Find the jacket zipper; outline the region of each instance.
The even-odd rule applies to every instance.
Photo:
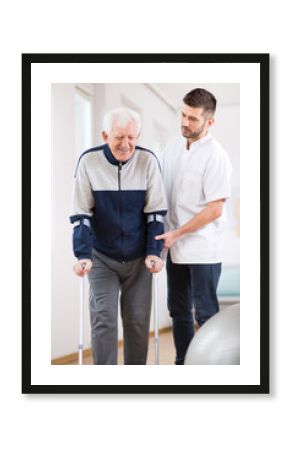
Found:
[[[122,253],[122,262],[125,263],[124,250],[124,235],[122,219],[122,212],[121,193],[122,188],[121,185],[121,176],[122,166],[122,162],[119,162],[118,169],[118,189],[120,193],[119,196],[119,211],[120,217],[121,235],[121,239],[122,245],[121,243]]]

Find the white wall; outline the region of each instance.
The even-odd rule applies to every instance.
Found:
[[[141,114],[142,120],[142,126],[139,144],[158,153],[158,149],[156,147],[158,137],[155,132],[157,123],[167,131],[166,139],[160,143],[164,146],[169,136],[176,130],[175,125],[175,119],[176,111],[169,107],[146,86],[137,83],[135,84],[106,84],[106,103],[107,109],[113,108],[117,104],[134,108]]]
[[[232,196],[226,203],[229,225],[224,247],[224,258],[223,260],[224,266],[239,266],[240,262],[240,232],[239,227],[240,211],[239,207],[240,203],[240,121],[240,113],[239,104],[234,104],[226,105],[222,104],[217,108],[216,117],[216,121],[211,130],[212,135],[221,143],[229,155],[233,168],[231,181],[232,191]]]
[[[75,152],[75,146],[74,123],[75,119],[74,98],[75,86],[71,84],[56,84],[52,86],[53,128],[52,173],[52,258],[51,284],[52,292],[51,304],[52,322],[51,326],[52,342],[52,358],[73,352],[77,350],[78,340],[77,328],[78,324],[78,279],[72,275],[72,268],[74,260],[71,249],[71,227],[69,220],[72,188],[76,157]],[[86,343],[89,335],[86,331]]]

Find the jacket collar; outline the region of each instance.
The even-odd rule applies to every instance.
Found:
[[[105,144],[103,148],[103,149],[105,156],[110,163],[118,166],[120,163],[121,162],[117,160],[112,153],[110,147],[107,145],[109,144]],[[124,165],[128,163],[133,157],[135,152],[134,152],[130,159],[126,161],[122,162],[122,165]],[[136,152],[136,149],[135,150]]]

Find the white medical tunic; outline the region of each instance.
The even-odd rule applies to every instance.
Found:
[[[172,140],[164,151],[162,168],[166,193],[168,202],[168,210],[165,227],[167,231],[176,229],[183,225],[190,220],[206,207],[209,202],[230,197],[230,185],[231,165],[228,155],[219,143],[208,133],[205,137],[191,144],[188,151],[187,146],[187,138],[179,137]],[[226,228],[226,209],[224,206],[222,216],[194,232],[185,235],[177,240],[170,250],[172,261],[179,264],[210,263],[217,263],[222,261],[222,253],[223,239]]]

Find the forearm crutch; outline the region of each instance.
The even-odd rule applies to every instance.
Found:
[[[83,358],[84,338],[84,292],[85,280],[85,276],[82,276],[80,280],[80,294],[79,315],[79,336],[78,357],[78,363],[79,365],[83,365]],[[84,269],[86,265],[84,262],[81,266],[83,270]]]
[[[155,361],[155,365],[159,365],[159,342],[158,323],[158,296],[157,289],[158,291],[157,280],[157,273],[152,273],[152,294],[154,313],[154,345]],[[155,266],[155,262],[151,260],[151,264],[154,269]]]

